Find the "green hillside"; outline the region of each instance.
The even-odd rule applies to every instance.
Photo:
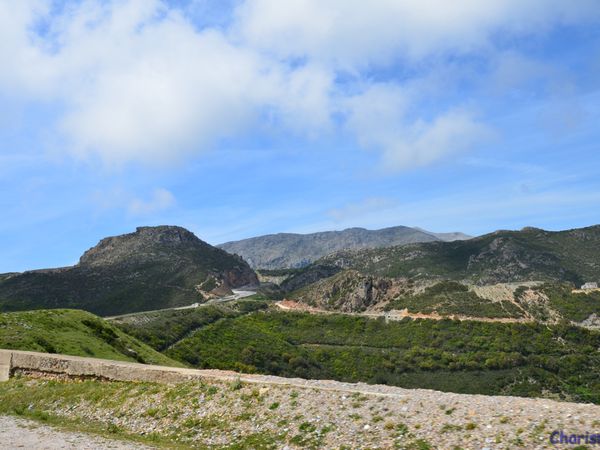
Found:
[[[600,403],[600,333],[566,325],[549,326],[541,324],[492,323],[448,320],[404,320],[396,323],[344,315],[315,315],[303,313],[270,312],[257,313],[219,320],[201,328],[166,351],[168,356],[199,368],[215,368],[272,374],[281,376],[340,380],[354,382],[382,383],[410,388],[427,388],[461,393],[530,396],[556,396],[577,401]]]
[[[232,318],[255,311],[268,308],[268,303],[263,301],[249,300],[241,300],[236,302],[230,302],[226,304],[205,305],[194,309],[158,311],[138,314],[115,319],[110,321],[126,333],[149,345],[159,351],[163,351],[198,329],[224,318]]]
[[[0,313],[0,348],[63,354],[117,360],[172,366],[183,366],[176,362],[130,336],[104,320],[90,313],[77,310],[56,309],[24,312]]]
[[[321,278],[320,274],[332,274],[336,268],[353,269],[367,275],[390,277],[407,277],[419,279],[440,279],[463,280],[478,284],[489,284],[535,280],[540,281],[564,281],[578,285],[588,281],[600,281],[600,226],[555,232],[529,228],[518,231],[500,231],[464,241],[421,243],[387,248],[340,252],[318,260],[312,265],[294,274],[281,285],[288,291],[298,289]]]

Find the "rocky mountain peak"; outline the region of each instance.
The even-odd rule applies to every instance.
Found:
[[[190,247],[209,247],[209,245],[198,238],[191,232],[182,227],[166,225],[162,226],[151,226],[137,227],[135,232],[122,235],[104,238],[95,246],[85,252],[80,259],[80,265],[91,266],[114,264],[120,260],[145,259],[154,259],[163,255],[167,251],[172,251],[180,248],[184,249]]]
[[[0,277],[0,310],[18,310],[45,307],[55,308],[60,307],[78,308],[103,315],[110,315],[188,305],[206,300],[205,294],[218,287],[223,294],[234,288],[259,284],[256,274],[243,259],[212,246],[196,237],[192,232],[177,226],[138,227],[133,233],[105,238],[82,255],[78,265],[56,270],[44,270]]]

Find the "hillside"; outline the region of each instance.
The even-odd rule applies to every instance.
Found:
[[[50,353],[58,353],[76,356],[88,356],[93,357],[171,366],[182,366],[182,364],[174,361],[125,333],[102,319],[87,312],[75,310],[55,309],[24,312],[0,313],[0,348],[5,349],[36,351]]]
[[[320,259],[310,266],[292,275],[282,285],[288,292],[310,284],[306,282],[297,282],[298,279],[313,282],[321,278],[318,274],[336,272],[342,269],[353,269],[364,275],[394,278],[410,278],[414,280],[458,280],[480,285],[532,281],[564,281],[579,285],[587,281],[600,280],[600,226],[554,232],[529,227],[519,231],[499,231],[465,241],[421,243],[387,248],[340,252]]]
[[[282,376],[384,384],[412,388],[425,388],[460,393],[546,397],[558,397],[578,401],[600,403],[600,352],[600,332],[564,325],[547,325],[532,323],[491,323],[476,321],[409,319],[387,322],[368,318],[337,314],[326,315],[273,311],[253,313],[212,322],[174,344],[165,354],[192,367],[227,369],[250,373],[262,373]]]
[[[471,238],[461,233],[442,233],[438,234],[419,229],[402,226],[398,226],[377,230],[368,230],[361,228],[352,228],[341,231],[330,231],[307,234],[282,233],[262,236],[221,244],[217,246],[231,253],[241,255],[254,269],[274,269],[303,267],[322,257],[344,249],[361,249],[386,247],[420,242],[441,241]]]
[[[458,393],[552,397],[599,403],[600,332],[566,324],[512,323],[471,320],[440,320],[422,319],[384,320],[345,314],[314,314],[303,312],[282,311],[275,307],[267,308],[263,302],[246,301],[244,305],[218,306],[208,305],[195,309],[193,317],[184,317],[182,311],[174,312],[163,311],[112,322],[121,329],[183,364],[201,369],[222,369],[282,376],[384,384],[410,388],[425,388]],[[505,306],[479,308],[485,316],[501,315]]]
[[[169,310],[144,313],[114,318],[110,321],[126,333],[149,345],[159,351],[164,351],[179,341],[191,334],[198,329],[224,318],[231,318],[268,308],[268,302],[252,300],[238,300],[240,301],[218,304],[207,304],[197,308],[182,310]]]
[[[215,289],[225,293],[231,288],[258,283],[255,273],[241,258],[227,253],[202,241],[186,229],[173,226],[154,227],[138,227],[134,233],[102,239],[99,244],[85,252],[77,265],[70,267],[9,274],[0,279],[0,311],[11,311],[50,308],[73,308],[86,310],[103,316],[186,305],[201,301]]]

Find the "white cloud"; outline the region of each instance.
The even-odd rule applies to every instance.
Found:
[[[412,166],[426,165],[450,155],[460,152],[486,140],[493,133],[486,126],[478,122],[468,113],[461,111],[450,111],[435,118],[432,122],[418,121],[397,133],[392,132],[388,134],[367,136],[375,146],[379,145],[383,150],[386,166],[392,169],[400,169]]]
[[[349,99],[346,105],[349,117],[347,123],[348,129],[356,135],[358,140],[364,147],[378,149],[383,153],[385,169],[397,170],[415,166],[423,166],[437,160],[464,150],[487,139],[492,133],[486,126],[476,121],[469,112],[460,110],[451,110],[440,114],[429,121],[423,120],[412,121],[407,119],[406,111],[413,93],[401,89],[392,85],[375,85],[364,92]]]
[[[348,69],[373,64],[388,64],[400,55],[417,58],[448,51],[461,52],[484,48],[493,33],[532,34],[558,23],[568,24],[583,20],[598,18],[600,11],[596,0],[455,0],[451,2],[444,0],[380,0],[369,2],[358,0],[330,0],[326,2],[315,0],[247,0],[237,9],[238,29],[242,38],[259,47],[283,57],[308,57]]]
[[[20,9],[14,28],[0,29],[0,40],[11,43],[0,49],[0,56],[10,70],[4,71],[4,87],[17,88],[32,98],[54,99],[64,105],[64,114],[60,119],[60,128],[72,144],[70,149],[81,157],[96,153],[108,163],[120,163],[132,160],[153,163],[164,163],[180,157],[191,151],[204,150],[220,138],[234,136],[264,120],[281,123],[301,133],[311,133],[328,125],[331,74],[309,65],[293,70],[246,47],[232,44],[223,33],[214,29],[197,30],[176,10],[170,10],[159,1],[133,1],[102,3],[86,1],[51,19],[31,4]],[[51,20],[50,34],[54,49],[48,51],[48,41],[32,40],[27,28],[40,19]],[[0,24],[11,22],[7,4],[1,3]]]
[[[531,34],[558,24],[598,18],[600,11],[595,0],[532,0],[452,1],[382,0],[367,3],[356,0],[288,0],[246,0],[237,8],[232,22],[220,16],[218,26],[197,29],[182,12],[158,0],[128,0],[67,2],[58,14],[43,0],[0,1],[0,91],[32,101],[52,102],[60,111],[56,117],[59,132],[69,141],[69,151],[82,158],[97,154],[110,165],[133,161],[160,165],[215,146],[220,139],[240,136],[249,131],[273,128],[315,138],[336,125],[340,113],[348,121],[343,123],[365,147],[379,149],[389,167],[402,168],[426,164],[478,142],[486,129],[458,105],[446,108],[429,118],[418,113],[419,93],[397,80],[385,85],[374,84],[365,68],[438,56],[445,53],[468,52],[489,48],[494,33]],[[335,79],[347,70],[353,74],[357,86],[340,88]]]
[[[129,213],[136,216],[142,215],[146,215],[166,210],[175,204],[175,198],[171,192],[163,188],[159,188],[154,190],[152,197],[148,200],[144,200],[137,198],[132,199],[129,204],[128,209]]]

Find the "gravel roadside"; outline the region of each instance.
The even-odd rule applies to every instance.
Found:
[[[88,450],[86,449],[103,450],[107,449],[118,450],[151,449],[138,443],[129,443],[121,441],[107,439],[102,437],[76,432],[61,431],[46,425],[41,425],[33,421],[15,417],[0,416],[0,448],[5,450],[22,449],[50,450],[67,449]]]

